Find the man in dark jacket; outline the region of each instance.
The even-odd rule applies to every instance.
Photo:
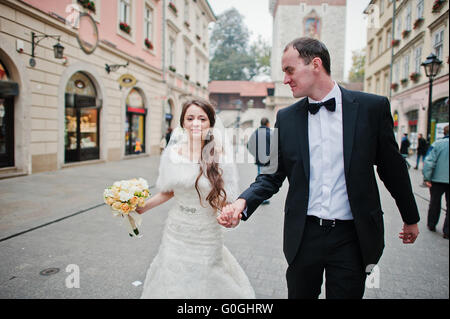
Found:
[[[423,162],[428,149],[428,144],[426,140],[424,139],[422,134],[420,132],[418,135],[418,141],[417,156],[417,160],[415,169],[417,170],[419,166],[420,162],[420,159],[422,159],[422,163]]]
[[[247,145],[249,151],[255,158],[255,163],[257,166],[257,174],[260,175],[261,173],[261,167],[270,166],[270,143],[271,135],[270,124],[268,118],[264,117],[260,121],[261,126],[251,135]],[[265,200],[262,204],[270,204],[269,200]]]
[[[401,141],[400,153],[406,158],[407,156],[408,158],[410,142],[408,138],[408,134],[405,133]]]
[[[383,213],[374,168],[394,199],[403,220],[403,229],[399,237],[405,245],[414,243],[419,233],[418,224],[420,219],[405,161],[400,154],[393,132],[393,122],[388,98],[344,89],[331,78],[331,66],[330,55],[324,44],[313,38],[298,38],[286,46],[282,59],[282,69],[284,73],[284,83],[289,85],[295,98],[306,97],[296,103],[277,112],[273,144],[277,143],[274,154],[278,159],[277,170],[272,174],[260,174],[254,183],[233,203],[224,207],[217,221],[225,227],[236,227],[240,220],[248,220],[262,202],[277,193],[285,180],[290,182],[285,204],[284,239],[284,251],[288,265],[286,276],[288,288],[288,298],[317,298],[320,293],[325,271],[326,298],[363,298],[366,275],[380,259],[384,246],[384,232]],[[243,245],[250,244],[248,239]]]

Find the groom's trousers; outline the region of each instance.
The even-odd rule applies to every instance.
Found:
[[[286,275],[289,299],[316,299],[320,294],[325,270],[325,291],[327,299],[347,298],[352,299],[361,299],[364,294],[366,276],[355,227],[353,221],[338,221],[333,225],[326,221],[321,223],[319,218],[312,216],[308,216],[306,222],[301,245],[294,260],[289,266]]]

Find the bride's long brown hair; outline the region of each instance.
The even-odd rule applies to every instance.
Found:
[[[211,184],[212,188],[206,199],[212,208],[219,210],[226,204],[227,196],[224,186],[224,182],[222,178],[223,172],[219,165],[217,160],[204,159],[204,150],[209,151],[208,158],[216,159],[218,154],[215,154],[216,150],[214,146],[215,143],[213,135],[208,134],[204,145],[202,146],[200,172],[195,181],[195,185],[201,204],[203,204],[198,186],[198,182],[200,178],[204,173],[204,168],[206,171],[206,176]],[[194,99],[188,101],[183,104],[180,120],[181,127],[183,127],[185,115],[187,110],[191,105],[195,105],[201,108],[206,113],[210,123],[210,130],[215,126],[215,111],[213,106],[209,102],[198,99]]]

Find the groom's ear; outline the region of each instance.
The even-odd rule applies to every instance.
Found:
[[[320,57],[315,57],[311,62],[312,65],[314,70],[317,71],[321,71],[319,70],[323,69],[323,65],[322,61]]]

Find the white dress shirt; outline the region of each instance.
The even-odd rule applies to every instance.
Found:
[[[308,112],[308,126],[309,142],[310,164],[309,199],[307,215],[313,215],[325,219],[330,219],[349,220],[353,219],[348,198],[344,169],[343,144],[342,92],[336,82],[333,88],[321,101],[315,101],[308,97],[309,103],[314,103],[323,102],[333,98],[336,100],[336,108],[335,112],[328,111],[325,107],[321,107],[319,111],[313,115]]]

